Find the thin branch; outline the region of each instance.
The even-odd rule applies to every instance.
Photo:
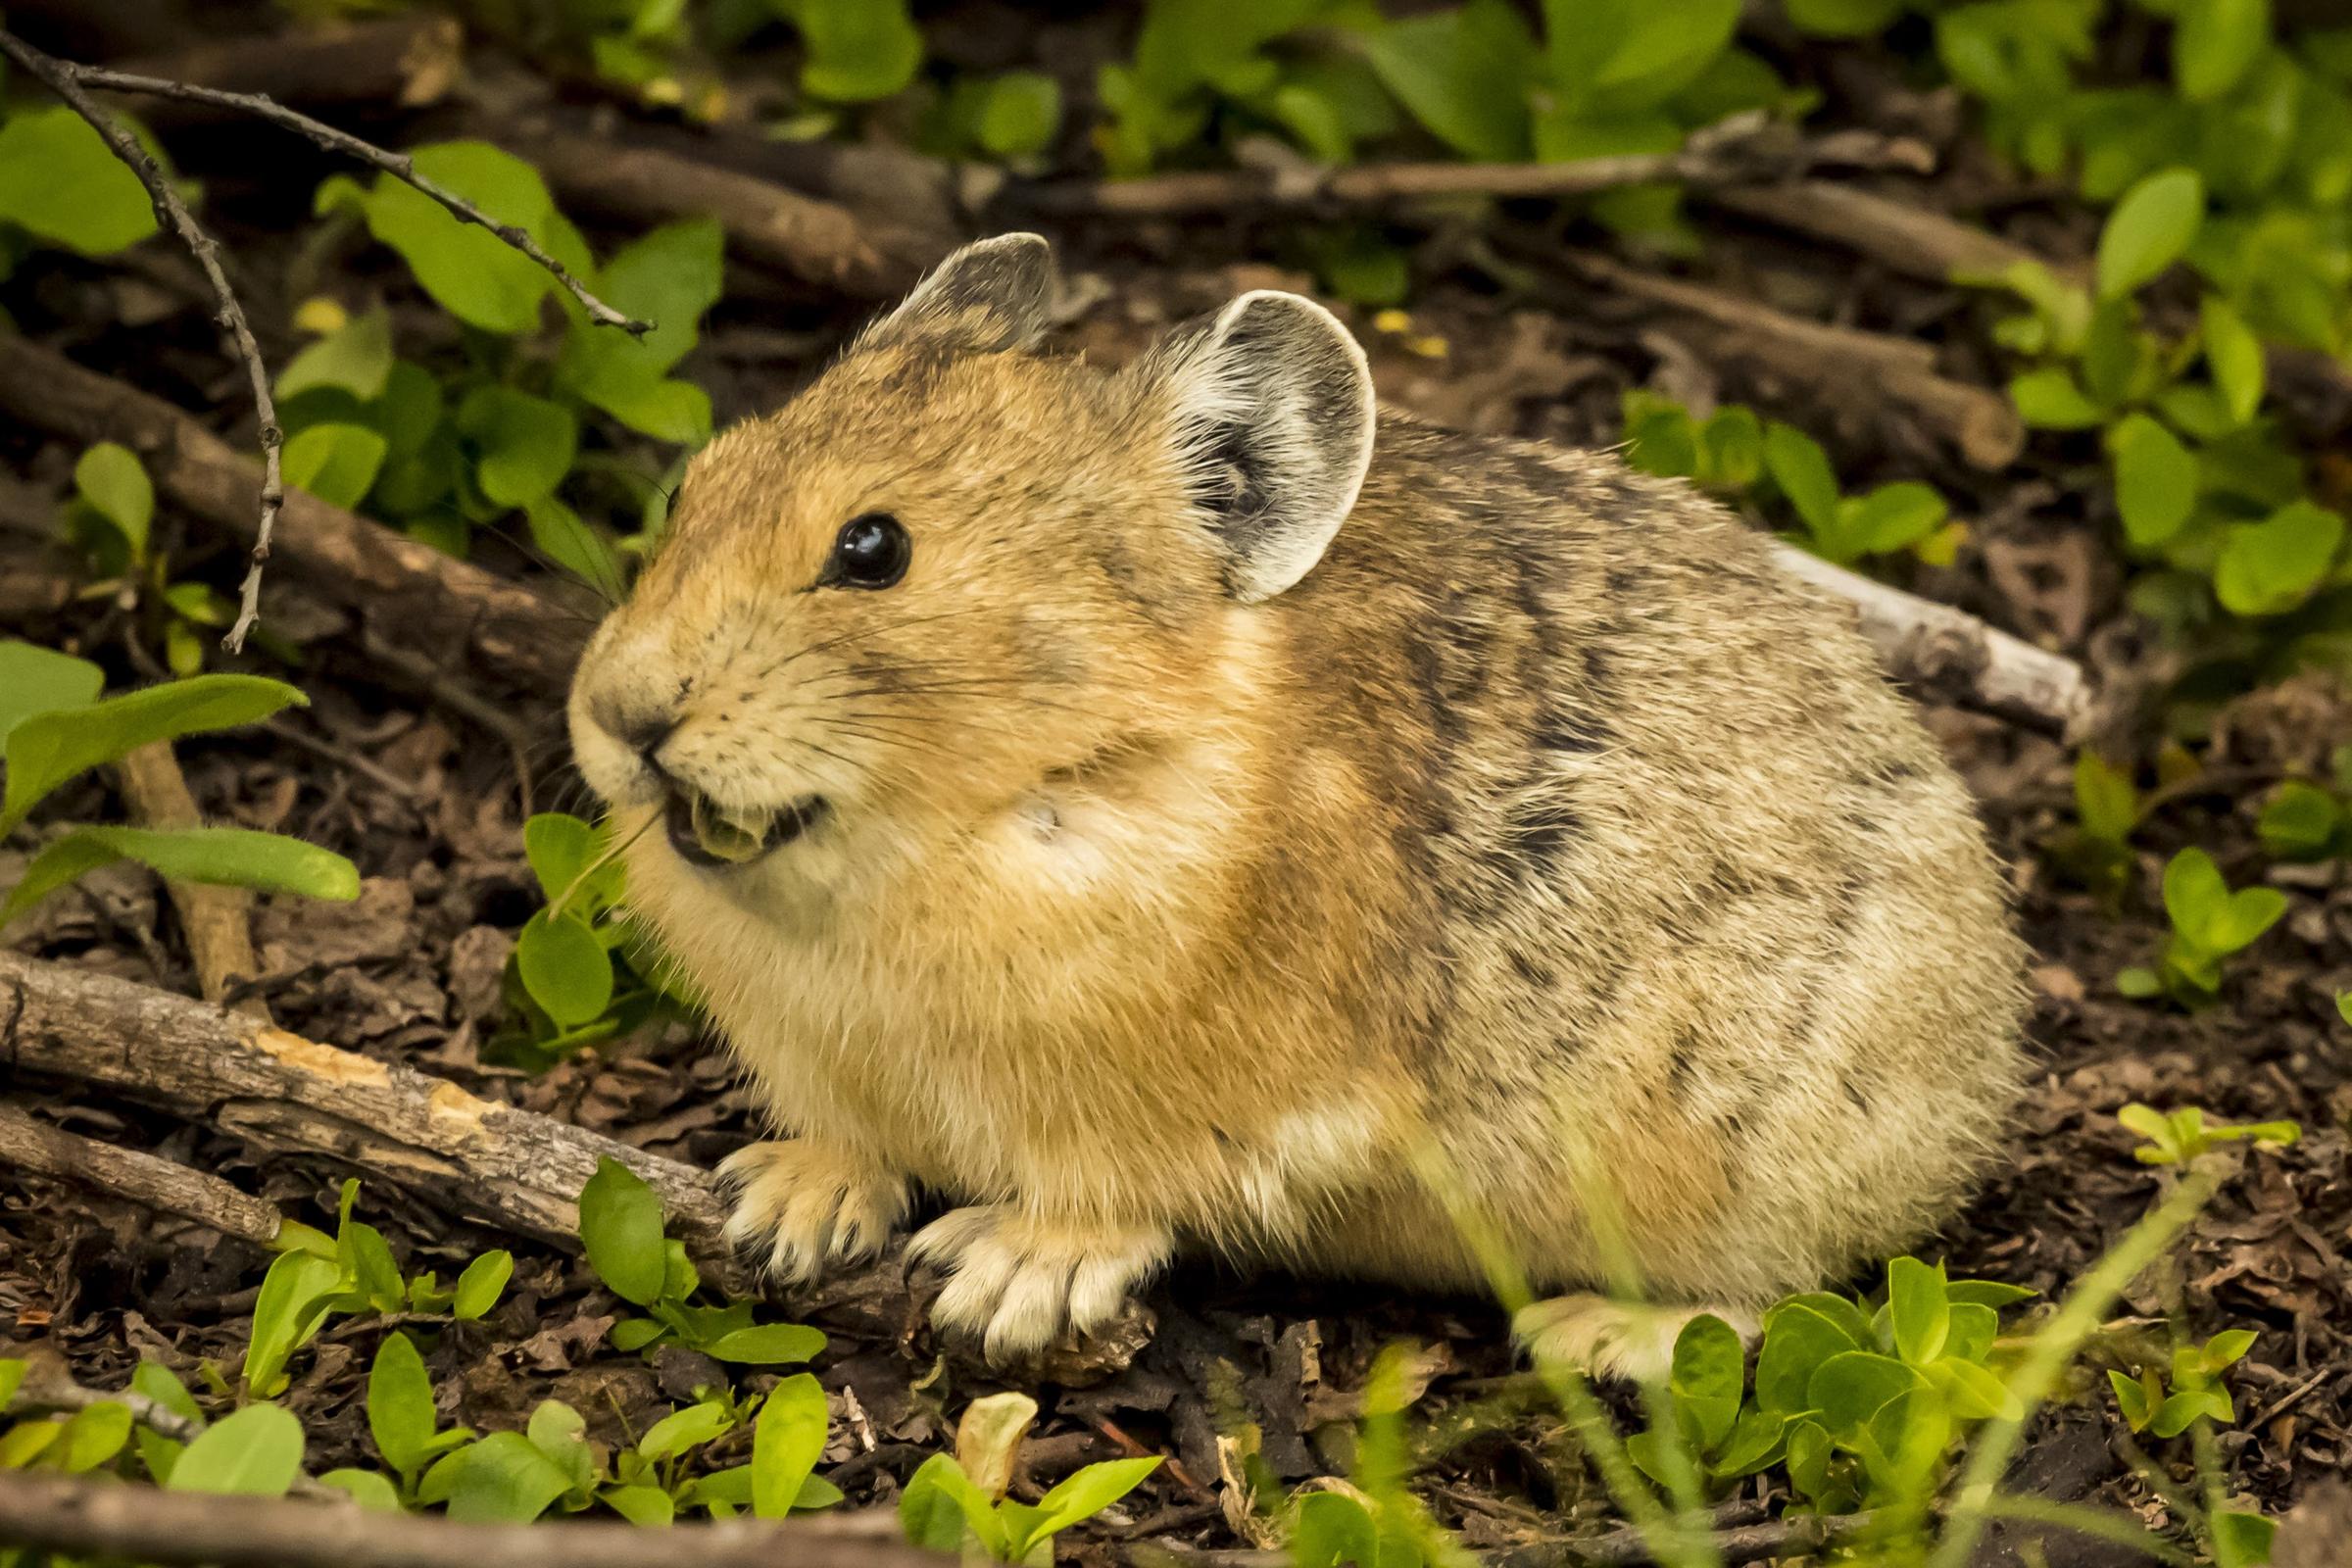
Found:
[[[284,127],[321,146],[387,172],[440,205],[461,222],[482,227],[542,268],[564,285],[595,322],[641,336],[654,328],[654,322],[631,318],[603,302],[520,226],[501,222],[456,192],[416,171],[412,156],[390,152],[276,102],[265,94],[236,92],[97,67],[60,64],[84,85],[110,91],[156,96],[237,111]]]
[[[326,148],[384,171],[437,203],[460,221],[480,226],[550,272],[572,294],[592,320],[641,337],[653,324],[626,316],[602,302],[519,226],[500,222],[452,190],[416,172],[412,157],[387,151],[258,94],[234,92],[74,63],[51,57],[0,28],[0,52],[45,85],[90,125],[147,191],[161,226],[173,232],[199,263],[218,301],[220,323],[228,331],[252,381],[264,465],[260,521],[240,594],[239,612],[221,642],[231,653],[240,651],[259,614],[260,590],[275,520],[285,501],[280,457],[284,437],[277,421],[268,370],[245,315],[220,264],[218,244],[196,222],[150,152],[88,95],[87,88],[144,94],[236,110],[290,129]]]
[[[270,550],[272,528],[285,497],[279,459],[283,441],[270,385],[270,375],[244,312],[220,264],[218,244],[199,226],[152,155],[123,126],[98,105],[82,87],[84,69],[46,55],[0,28],[0,52],[56,94],[98,133],[114,154],[138,179],[147,192],[160,224],[174,233],[202,268],[219,305],[219,322],[229,335],[251,380],[264,466],[259,526],[240,595],[240,612],[222,642],[232,653],[240,648],[257,617],[262,573]]]
[[[14,1104],[0,1103],[0,1165],[93,1188],[157,1210],[173,1214],[261,1247],[270,1247],[279,1233],[281,1217],[274,1206],[249,1195],[219,1178],[151,1153],[87,1139],[40,1121]]]
[[[488,1562],[507,1568],[645,1568],[651,1561],[696,1568],[951,1568],[955,1560],[903,1543],[895,1514],[853,1514],[773,1521],[735,1520],[651,1532],[627,1523],[562,1520],[525,1525],[462,1524],[439,1516],[395,1514],[259,1496],[182,1493],[66,1476],[0,1471],[0,1542],[68,1555],[201,1568],[473,1568]]]
[[[170,1440],[183,1444],[193,1442],[204,1430],[203,1424],[179,1414],[147,1396],[130,1389],[113,1394],[84,1387],[58,1371],[35,1370],[7,1403],[7,1414],[18,1417],[50,1414],[73,1414],[108,1402],[125,1406],[133,1421]],[[340,1511],[357,1512],[348,1494],[299,1471],[291,1487],[292,1495],[336,1505]],[[6,1514],[6,1500],[0,1497],[0,1517]]]

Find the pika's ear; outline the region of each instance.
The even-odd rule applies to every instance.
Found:
[[[1368,364],[1355,339],[1326,309],[1298,295],[1261,289],[1242,295],[1216,314],[1175,331],[1135,372],[1163,383],[1176,458],[1201,510],[1228,552],[1227,580],[1232,595],[1246,604],[1269,600],[1293,586],[1314,566],[1354,504],[1372,457],[1376,405]]]
[[[870,324],[858,340],[858,348],[870,348],[919,338],[944,341],[977,354],[1028,348],[1044,331],[1054,291],[1055,266],[1051,244],[1037,233],[1016,232],[977,241],[956,250],[935,268],[894,312]]]

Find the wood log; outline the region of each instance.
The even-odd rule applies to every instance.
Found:
[[[91,1187],[144,1206],[182,1217],[261,1247],[270,1247],[279,1232],[281,1217],[275,1208],[220,1179],[156,1155],[77,1136],[40,1121],[15,1105],[0,1102],[0,1165],[47,1178]]]
[[[384,641],[443,663],[463,657],[477,680],[502,682],[557,699],[564,693],[589,627],[586,618],[542,595],[297,490],[288,489],[272,558],[302,576],[315,593],[349,610]],[[119,441],[140,455],[162,495],[188,512],[249,543],[259,524],[253,501],[260,483],[260,466],[176,406],[84,368],[56,351],[11,334],[0,338],[0,408],[33,427],[74,442]]]

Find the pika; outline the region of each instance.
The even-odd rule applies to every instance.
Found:
[[[688,973],[784,1136],[736,1155],[733,1233],[793,1278],[880,1247],[922,1187],[959,1202],[910,1245],[949,1271],[933,1321],[1006,1360],[1102,1322],[1177,1250],[1440,1292],[1488,1284],[1469,1213],[1544,1294],[1516,1326],[1538,1348],[1605,1373],[1649,1374],[1699,1310],[1752,1332],[1762,1306],[1913,1244],[1952,1214],[1984,1159],[2021,1075],[2022,951],[1968,795],[1839,607],[1780,570],[1759,536],[1687,486],[1635,474],[1613,458],[1444,431],[1377,408],[1363,352],[1328,311],[1290,293],[1250,291],[1113,371],[1040,350],[1055,270],[1045,240],[1014,233],[955,253],[784,410],[726,430],[689,466],[662,544],[585,652],[568,706],[577,761],[626,840],[629,900]],[[1635,1310],[1592,1293],[1629,1259],[1654,1305]]]

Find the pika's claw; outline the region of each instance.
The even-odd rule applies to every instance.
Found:
[[[720,1167],[720,1177],[737,1189],[736,1202],[725,1229],[726,1240],[739,1248],[766,1250],[765,1267],[777,1277],[793,1284],[812,1279],[826,1262],[855,1260],[877,1252],[907,1211],[908,1196],[906,1181],[877,1171],[834,1146],[806,1139],[752,1144],[732,1154]]]
[[[943,1264],[954,1272],[930,1311],[934,1326],[944,1332],[977,1338],[990,1362],[1017,1360],[1041,1350],[1068,1328],[1088,1334],[1114,1317],[1130,1294],[1169,1256],[1172,1239],[1157,1227],[1117,1228],[1040,1221],[1008,1203],[956,1209],[917,1233],[909,1244],[909,1259]]]
[[[1738,1307],[1650,1304],[1617,1299],[1593,1294],[1574,1294],[1534,1302],[1514,1316],[1512,1334],[1537,1363],[1562,1365],[1593,1378],[1642,1382],[1662,1381],[1671,1375],[1675,1344],[1685,1326],[1701,1314],[1720,1317],[1750,1344],[1760,1331],[1756,1316]]]

